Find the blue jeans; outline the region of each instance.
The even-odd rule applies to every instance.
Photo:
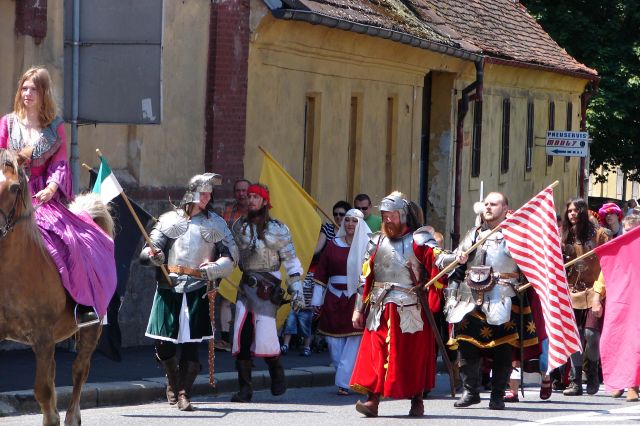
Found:
[[[285,323],[284,330],[284,335],[292,335],[296,334],[304,338],[312,336],[311,328],[313,311],[311,310],[305,309],[298,312],[290,311]]]

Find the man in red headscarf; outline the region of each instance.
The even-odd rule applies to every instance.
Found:
[[[288,226],[269,216],[270,200],[268,188],[260,184],[253,184],[248,187],[248,213],[237,220],[232,226],[232,232],[240,253],[238,265],[243,273],[239,288],[236,309],[232,354],[236,357],[236,366],[238,373],[239,391],[232,396],[232,402],[250,402],[252,397],[251,369],[253,356],[265,358],[271,378],[271,391],[273,395],[282,395],[286,390],[284,369],[280,361],[280,347],[276,326],[276,313],[282,302],[284,294],[281,284],[280,269],[283,265],[288,276],[286,281],[291,298],[292,309],[297,310],[305,308],[302,286],[302,266],[296,255]]]

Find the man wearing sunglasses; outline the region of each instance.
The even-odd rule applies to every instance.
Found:
[[[372,214],[372,205],[370,197],[366,194],[362,193],[356,196],[354,200],[354,207],[362,212],[364,216],[365,221],[373,233],[380,231],[382,222],[382,220],[380,216]]]

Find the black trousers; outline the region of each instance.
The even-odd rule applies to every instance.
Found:
[[[167,360],[176,355],[178,346],[182,347],[180,357],[181,362],[191,361],[192,362],[199,362],[198,343],[196,342],[177,344],[168,341],[156,340],[155,346],[157,357],[161,360]]]
[[[487,357],[493,359],[492,370],[492,395],[503,396],[508,383],[512,368],[512,346],[508,344],[504,344],[488,349],[480,348],[466,341],[459,341],[458,356],[459,354],[460,373],[465,389],[473,393],[478,393],[480,382],[480,365],[483,357]]]

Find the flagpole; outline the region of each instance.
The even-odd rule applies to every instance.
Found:
[[[333,218],[326,213],[312,197],[301,188],[307,196],[306,198],[313,204],[315,208],[319,210],[335,227],[338,227],[337,223],[333,219]],[[262,147],[258,145],[258,147],[262,152],[267,157],[275,162],[279,165],[271,155]],[[286,172],[286,176],[298,186],[301,185],[296,181]]]
[[[154,256],[157,252],[155,249],[154,245],[146,231],[145,228],[139,219],[135,211],[123,189],[121,195],[124,201],[131,213],[137,225],[152,253]],[[163,264],[158,266],[159,267],[168,284],[173,288],[174,285],[169,275],[165,265]],[[99,149],[95,149],[97,154],[101,160],[103,156]]]
[[[459,264],[459,262],[456,258],[456,260],[450,264],[424,285],[423,288],[426,289],[445,274],[451,270]],[[496,232],[502,229],[501,225],[498,225],[488,234],[469,248],[468,250],[463,253],[463,256],[467,256],[473,251],[480,245],[485,242],[488,238]],[[559,184],[559,180],[556,180],[548,187],[553,188]]]

